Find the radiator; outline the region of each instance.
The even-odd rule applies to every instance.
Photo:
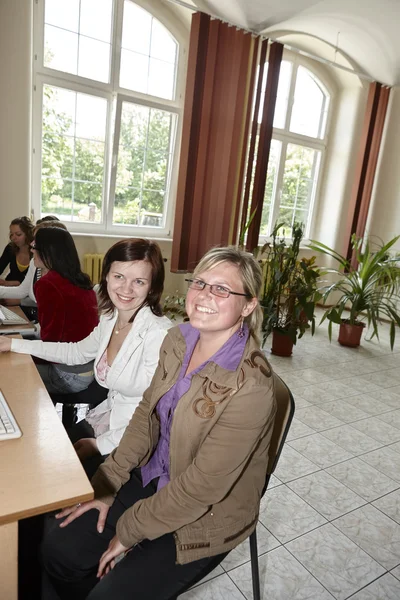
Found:
[[[85,254],[83,257],[83,271],[89,275],[93,284],[96,284],[100,282],[101,273],[104,256],[104,254]]]

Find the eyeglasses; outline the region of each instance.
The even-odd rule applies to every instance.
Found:
[[[189,285],[189,289],[197,290],[199,291],[204,290],[207,285],[210,289],[210,293],[218,297],[227,298],[232,294],[233,295],[248,297],[252,297],[249,294],[234,292],[223,286],[216,284],[209,284],[199,279],[184,279]]]

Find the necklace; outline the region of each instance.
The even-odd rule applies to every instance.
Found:
[[[120,332],[121,331],[127,327],[127,326],[132,324],[133,323],[129,322],[122,326],[118,326],[119,319],[118,318],[117,324],[115,329],[115,333],[117,336]]]

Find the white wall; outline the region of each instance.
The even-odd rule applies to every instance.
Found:
[[[2,249],[7,240],[9,223],[13,218],[30,214],[30,152],[31,118],[31,52],[32,0],[0,0],[0,166],[0,245]]]

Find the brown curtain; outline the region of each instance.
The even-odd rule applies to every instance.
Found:
[[[357,162],[351,200],[351,211],[349,219],[347,245],[347,259],[351,260],[352,266],[357,267],[351,244],[351,235],[356,234],[359,238],[364,235],[370,204],[376,169],[390,92],[390,88],[384,87],[377,81],[370,84],[359,152]]]
[[[193,269],[205,252],[214,245],[224,245],[236,242],[244,166],[251,109],[258,38],[200,13],[196,13],[192,19],[183,123],[181,151],[171,263],[171,272],[187,272]]]
[[[269,158],[273,129],[273,122],[282,56],[283,52],[283,45],[275,41],[270,47],[269,51],[267,80],[263,108],[262,121],[260,125],[259,136],[251,203],[250,212],[252,219],[251,223],[248,229],[246,248],[251,251],[258,246],[258,241],[262,215],[264,196]],[[257,125],[258,114],[258,110],[254,112],[251,145],[255,146],[255,138],[257,135],[258,123]],[[251,185],[251,170],[253,162],[253,157],[249,155],[249,161],[248,176],[246,182],[246,188]],[[262,83],[262,70],[260,65],[256,97],[258,96]],[[243,207],[243,213],[247,217],[248,212],[248,205],[246,201],[246,189],[245,192],[245,199]],[[242,228],[245,221],[242,217]]]

